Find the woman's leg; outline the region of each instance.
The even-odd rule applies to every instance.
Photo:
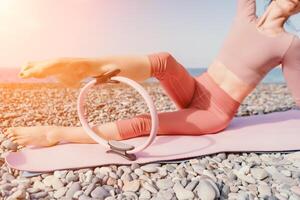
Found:
[[[159,80],[160,84],[177,107],[178,109],[187,108],[189,105],[193,97],[195,88],[195,80],[181,64],[176,61],[174,57],[170,54],[166,52],[159,52],[161,53],[152,54],[148,55],[151,65],[151,76],[156,78]]]
[[[209,77],[208,73],[204,73],[197,78],[197,80],[193,97],[188,107],[172,112],[158,113],[159,121],[159,127],[157,135],[198,135],[216,133],[226,128],[235,114],[239,106],[239,103],[233,99],[224,91]],[[128,139],[134,137],[149,135],[151,127],[151,118],[149,114],[142,114],[130,119],[119,120],[116,122],[122,139]]]
[[[14,142],[20,145],[25,146],[29,145],[44,146],[52,146],[57,144],[62,141],[73,143],[97,143],[93,139],[88,136],[82,127],[74,127],[52,126],[35,126],[31,127],[20,127],[10,128],[6,131],[3,134]],[[121,140],[115,123],[112,122],[107,123],[95,126],[93,128],[97,135],[107,140]]]
[[[166,92],[175,103],[178,108],[186,108],[190,103],[194,93],[195,85],[195,80],[186,70],[183,66],[176,61],[169,53],[163,52],[155,54],[149,54],[147,60],[143,57],[131,57],[131,59],[128,57],[108,57],[100,61],[120,65],[122,64],[123,68],[131,66],[131,69],[136,69],[139,64],[146,72],[143,76],[142,73],[135,75],[135,79],[141,79],[152,76],[157,78]],[[22,145],[42,143],[45,146],[52,145],[62,140],[70,142],[81,143],[95,143],[84,131],[81,127],[60,127],[54,126],[48,127],[39,126],[35,127],[23,127],[13,128],[6,134],[17,143]],[[101,138],[119,140],[123,139],[120,134],[117,121],[95,126],[94,129]],[[128,77],[128,71],[123,70],[123,75]],[[40,137],[40,140],[35,139]],[[161,115],[165,117],[165,114]]]

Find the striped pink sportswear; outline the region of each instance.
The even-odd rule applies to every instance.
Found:
[[[158,113],[159,125],[157,135],[174,135],[178,134],[195,135],[207,134],[212,133],[216,133],[226,128],[229,123],[235,114],[240,104],[230,96],[214,82],[207,72],[201,74],[200,76],[196,77],[191,76],[181,64],[177,62],[173,56],[166,52],[162,52],[148,55],[151,65],[151,75],[159,80],[162,87],[173,102],[174,102],[178,109],[177,111],[165,112]],[[121,138],[126,139],[145,135],[149,135],[151,127],[151,118],[149,114],[141,114],[129,119],[125,119],[117,120],[116,122]]]
[[[196,77],[192,77],[181,64],[177,62],[173,56],[166,52],[147,55],[151,64],[151,75],[157,78],[163,88],[170,98],[177,105],[178,111],[158,113],[159,127],[157,135],[174,135],[179,134],[196,135],[216,133],[226,128],[234,116],[240,104],[230,96],[214,82],[207,72],[203,73]],[[249,84],[255,85],[261,81],[268,72],[280,64],[289,89],[292,94],[297,105],[300,106],[300,40],[298,36],[287,32],[282,32],[275,36],[269,36],[257,30],[256,25],[258,19],[256,15],[256,0],[237,0],[237,12],[230,30],[216,58],[216,59],[222,63],[242,80]],[[122,139],[126,139],[140,136],[149,135],[151,126],[151,119],[149,114],[142,114],[133,118],[116,121],[119,132]]]

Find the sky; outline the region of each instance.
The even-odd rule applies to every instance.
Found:
[[[146,54],[163,51],[168,51],[181,63],[187,68],[206,67],[212,62],[229,30],[236,8],[236,0],[116,0],[0,0],[0,67],[21,67],[29,61],[36,61],[61,57],[100,57],[106,55]],[[262,0],[257,0],[257,13],[261,14],[266,1]],[[300,16],[295,16],[292,21],[300,22]],[[294,24],[300,29],[300,23]]]

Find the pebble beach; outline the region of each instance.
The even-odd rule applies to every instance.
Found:
[[[258,199],[277,200],[300,200],[300,151],[290,152],[252,153],[221,153],[201,156],[174,162],[124,165],[111,165],[73,170],[60,170],[31,177],[23,177],[20,171],[9,168],[4,162],[3,158],[6,153],[24,148],[13,143],[0,132],[0,199],[72,199],[87,200],[92,199],[107,200],[122,199],[135,200],[139,199],[143,200],[152,199],[160,200],[187,199],[209,200],[220,199],[254,200]],[[0,87],[0,128],[2,132],[10,127],[48,125],[65,126],[80,126],[76,108],[76,101],[80,89],[64,88],[52,83],[31,83],[14,84],[2,83]],[[129,118],[142,113],[148,112],[148,108],[140,95],[135,91],[127,86],[119,85],[107,85],[92,89],[88,94],[86,112],[90,123],[97,124],[116,120],[122,118]],[[285,84],[261,84],[243,101],[235,117],[267,114],[273,112],[282,112],[292,109],[297,109],[291,96]],[[143,83],[144,88],[149,92],[159,112],[172,111],[176,110],[175,105],[164,92],[158,83]]]

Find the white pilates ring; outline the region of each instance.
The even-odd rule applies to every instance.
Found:
[[[95,85],[99,84],[96,79],[92,80],[85,85],[81,90],[77,102],[77,110],[80,122],[82,126],[85,131],[93,140],[107,148],[110,149],[107,153],[114,153],[118,154],[127,159],[131,160],[135,160],[137,157],[133,154],[143,150],[149,146],[155,139],[158,128],[158,117],[156,109],[154,104],[151,98],[145,89],[141,85],[134,81],[128,78],[120,76],[114,76],[101,83],[114,82],[121,82],[126,84],[132,87],[139,92],[139,93],[144,99],[150,111],[152,125],[151,123],[151,130],[150,135],[144,144],[137,147],[131,146],[133,145],[126,144],[120,141],[111,140],[109,141],[105,140],[97,135],[92,129],[89,125],[84,115],[85,98],[89,89]]]

